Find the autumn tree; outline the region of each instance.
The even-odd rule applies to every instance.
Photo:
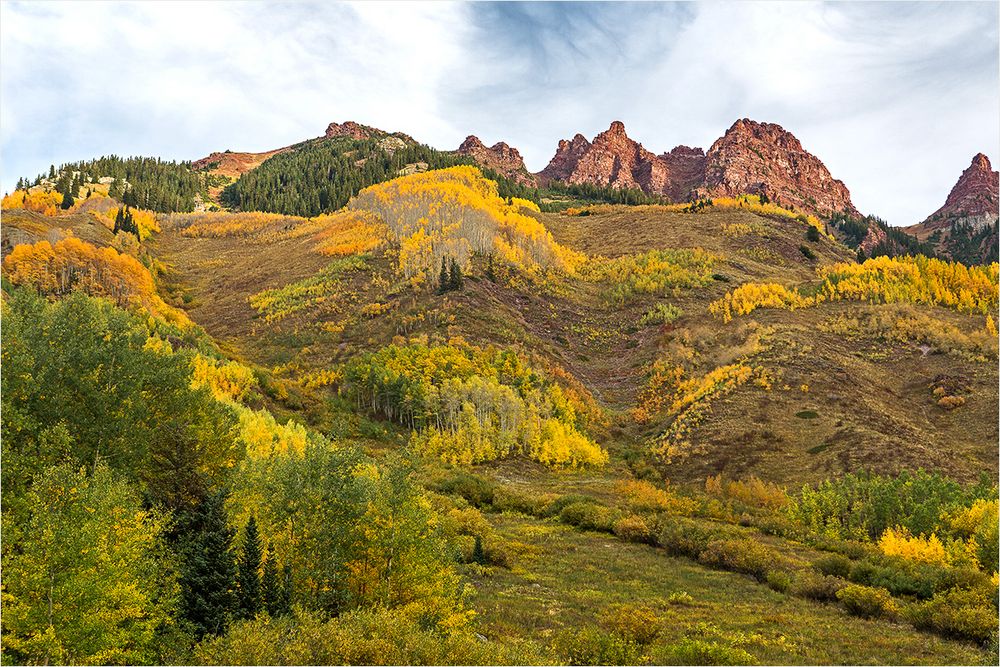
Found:
[[[177,605],[177,580],[162,540],[166,517],[144,508],[139,491],[104,464],[97,465],[90,474],[70,463],[38,470],[32,488],[21,498],[4,503],[3,577],[4,589],[2,646],[7,659],[19,664],[149,664],[159,662],[160,642],[167,636]]]

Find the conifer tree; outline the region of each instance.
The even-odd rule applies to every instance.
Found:
[[[280,615],[282,603],[283,593],[279,578],[278,568],[273,550],[269,545],[264,555],[261,580],[261,608],[273,617]]]
[[[451,262],[450,273],[448,284],[449,289],[454,290],[460,290],[463,286],[463,279],[460,266],[456,260],[452,258]]]
[[[488,263],[486,271],[486,277],[492,282],[496,282],[496,276],[494,268],[494,257],[491,253],[488,258]]]
[[[75,198],[71,192],[68,191],[64,194],[61,206],[62,210],[66,210],[72,207],[75,203]]]
[[[182,533],[179,539],[179,550],[182,560],[179,582],[181,589],[181,603],[183,616],[192,624],[197,638],[210,634],[222,634],[235,610],[236,560],[233,551],[233,532],[228,524],[224,506],[225,494],[220,492],[208,496],[195,509],[180,514],[177,526]]]
[[[261,586],[260,569],[262,557],[260,539],[255,518],[251,516],[248,520],[245,528],[243,545],[237,568],[238,604],[239,613],[242,618],[254,618],[260,609]]]
[[[439,286],[438,293],[442,294],[450,289],[450,279],[445,257],[442,257],[441,264],[441,268],[439,276]]]
[[[863,248],[859,247],[857,251],[857,261],[858,263],[862,263],[866,260],[866,256],[864,251]]]
[[[475,537],[472,555],[472,561],[478,564],[483,565],[487,564],[481,537],[477,534]]]

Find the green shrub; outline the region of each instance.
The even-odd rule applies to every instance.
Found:
[[[765,579],[769,570],[774,569],[781,569],[785,560],[780,553],[755,541],[747,539],[724,539],[711,541],[700,554],[698,560],[704,564],[719,568],[752,575],[761,580]]]
[[[516,512],[532,516],[538,516],[542,515],[546,505],[545,497],[520,492],[500,485],[494,492],[493,503],[494,509],[503,512]]]
[[[852,565],[851,560],[839,554],[829,554],[822,557],[813,563],[813,567],[822,574],[832,576],[844,578],[848,578],[850,574]]]
[[[851,614],[866,618],[893,618],[899,613],[899,608],[887,589],[851,584],[838,591],[836,597]]]
[[[441,493],[460,496],[475,507],[480,508],[489,507],[494,502],[496,484],[482,477],[459,471],[444,478],[431,485],[432,489]]]
[[[833,601],[837,599],[837,593],[849,584],[842,579],[832,576],[827,576],[806,570],[797,573],[789,590],[792,594],[796,596],[819,601]]]
[[[757,664],[757,660],[753,655],[742,649],[702,639],[685,638],[675,643],[660,647],[653,651],[652,664],[669,665],[752,665]]]
[[[571,665],[622,665],[637,664],[639,656],[639,645],[616,633],[610,633],[591,626],[581,628],[572,628],[559,633],[554,643],[556,651],[565,663]]]
[[[646,326],[658,324],[667,324],[672,322],[679,318],[682,314],[682,310],[673,304],[658,303],[641,317],[639,324],[642,326]]]
[[[992,634],[997,632],[998,622],[997,608],[993,601],[981,591],[955,589],[937,594],[930,600],[922,603],[916,603],[906,608],[904,616],[916,628],[935,632],[944,636],[984,642],[990,639]]]
[[[693,520],[681,517],[662,517],[658,540],[659,545],[672,555],[683,556],[696,559],[712,540],[721,537],[721,533]]]
[[[627,542],[651,544],[655,544],[656,540],[655,535],[645,519],[641,516],[633,514],[629,514],[616,520],[612,528],[613,533],[620,539]]]
[[[558,497],[545,505],[542,514],[548,517],[552,517],[560,515],[563,509],[571,504],[582,503],[600,504],[600,501],[591,496],[580,494],[567,494]]]
[[[646,645],[652,642],[662,632],[662,619],[652,610],[647,607],[629,604],[611,606],[603,615],[603,625],[610,631],[616,633],[627,640],[640,645]]]
[[[784,593],[788,592],[791,586],[792,581],[791,577],[787,572],[778,570],[773,570],[766,573],[766,581],[769,587],[773,590]]]
[[[603,532],[612,532],[613,526],[617,517],[617,512],[607,507],[588,502],[576,502],[564,507],[559,515],[560,521],[584,530],[591,530]]]
[[[800,245],[799,249],[802,255],[807,259],[811,260],[815,260],[816,256],[814,252],[808,247],[804,245]]]

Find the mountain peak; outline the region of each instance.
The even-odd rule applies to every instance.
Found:
[[[371,138],[387,134],[387,133],[372,127],[360,124],[353,121],[346,121],[342,123],[333,122],[329,124],[325,132],[325,137],[330,138],[344,136],[359,140]]]
[[[989,159],[984,153],[977,153],[973,158],[970,166],[980,171],[987,172],[992,172],[992,167]]]
[[[466,155],[473,158],[481,167],[488,168],[529,187],[534,187],[536,183],[535,177],[528,172],[519,151],[502,141],[496,143],[491,147],[487,147],[476,135],[469,135],[462,143],[456,152],[461,155]]]

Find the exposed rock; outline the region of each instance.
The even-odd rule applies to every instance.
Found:
[[[536,178],[526,168],[522,157],[518,150],[503,142],[499,142],[488,148],[475,135],[471,135],[465,139],[456,152],[462,155],[470,156],[481,166],[492,170],[517,182],[530,187],[535,187],[537,183]]]
[[[998,237],[997,228],[1000,217],[1000,174],[992,169],[989,159],[984,154],[980,153],[973,157],[971,164],[961,175],[942,206],[921,223],[905,228],[906,232],[920,239],[935,242],[936,252],[965,263],[996,262]]]
[[[579,134],[570,141],[560,141],[556,154],[539,176],[543,184],[553,180],[625,188],[639,188],[650,194],[664,194],[674,201],[686,201],[698,196],[730,196],[765,193],[770,199],[802,211],[824,215],[844,211],[852,215],[860,215],[852,204],[849,192],[842,182],[833,178],[820,160],[806,151],[794,136],[777,125],[740,119],[705,153],[701,149],[679,146],[658,157],[628,137],[621,121],[614,121],[608,130],[595,137],[592,144]]]
[[[668,195],[672,201],[686,201],[690,199],[691,193],[701,186],[704,181],[707,164],[707,158],[703,149],[699,148],[693,148],[681,145],[676,147],[669,152],[663,154],[659,157],[666,163],[671,179]]]
[[[353,121],[347,121],[343,123],[338,123],[334,122],[329,124],[324,135],[326,138],[343,137],[349,137],[356,140],[360,140],[376,138],[394,137],[405,144],[416,144],[415,140],[410,136],[400,132],[390,133],[377,128],[357,123]]]
[[[618,188],[637,188],[652,194],[667,194],[669,185],[669,170],[665,161],[628,137],[623,122],[613,121],[608,130],[597,135],[591,143],[578,133],[571,141],[561,140],[556,154],[545,169],[538,175],[543,183],[555,180],[576,184],[587,183]]]
[[[249,171],[253,170],[269,158],[280,153],[287,151],[287,147],[260,153],[238,152],[213,152],[208,156],[192,162],[192,169],[206,171],[214,175],[219,175],[234,179]]]
[[[861,216],[850,200],[850,194],[843,182],[833,178],[823,163],[804,149],[797,138],[777,124],[761,123],[747,119],[740,119],[708,150],[705,180],[702,189],[709,196],[731,196],[766,193],[769,198],[784,206],[825,216],[835,212],[845,212],[853,216]]]

